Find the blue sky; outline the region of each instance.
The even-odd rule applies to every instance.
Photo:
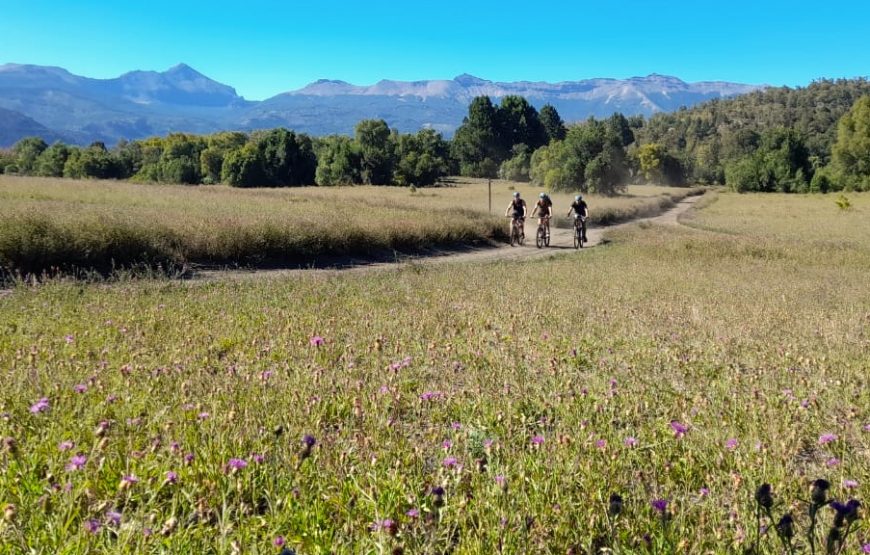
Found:
[[[133,68],[163,70],[181,61],[211,77],[234,87],[248,99],[260,99],[303,86],[319,78],[341,79],[358,84],[370,84],[382,78],[405,80],[450,78],[465,72],[493,80],[574,80],[596,77],[626,77],[656,73],[674,75],[688,81],[719,80],[778,85],[805,85],[817,77],[870,76],[870,2],[743,1],[641,1],[483,2],[446,0],[408,2],[319,0],[310,2],[251,0],[244,1],[126,0],[115,2],[85,0],[3,0],[0,10],[0,61],[62,66],[77,74],[101,78],[114,77]]]

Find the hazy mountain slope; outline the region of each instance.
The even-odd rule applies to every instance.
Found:
[[[618,110],[626,114],[650,114],[690,106],[709,99],[745,93],[758,87],[722,82],[686,83],[676,78],[657,75],[623,80],[601,79],[555,83],[537,82],[499,83],[461,74],[456,79],[407,82],[384,80],[370,86],[357,86],[342,81],[320,80],[305,87],[258,102],[245,101],[233,88],[214,81],[182,63],[164,72],[134,71],[113,79],[93,79],[75,75],[61,68],[27,65],[9,64],[0,66],[0,107],[16,111],[82,143],[98,139],[111,144],[122,138],[131,139],[177,131],[208,133],[223,129],[253,129],[283,126],[314,134],[351,133],[359,119],[382,118],[401,131],[412,131],[429,126],[450,135],[461,122],[471,99],[484,94],[498,99],[508,95],[522,95],[539,107],[547,103],[555,105],[567,122],[594,116],[606,116]],[[17,136],[11,125],[0,130],[7,136]]]

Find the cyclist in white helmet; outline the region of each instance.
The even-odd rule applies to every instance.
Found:
[[[574,201],[571,205],[568,214],[569,217],[573,212],[575,218],[580,218],[582,225],[582,235],[583,241],[587,241],[586,234],[586,220],[588,217],[588,207],[581,194],[575,195]]]
[[[545,225],[547,237],[550,237],[550,220],[552,213],[553,204],[548,194],[542,192],[539,196],[539,199],[536,204],[532,214],[533,218],[537,213],[539,216],[539,225]]]
[[[525,200],[521,198],[520,193],[515,191],[512,199],[505,213],[505,216],[511,216],[511,226],[514,226],[514,220],[518,220],[518,224],[521,235],[525,235],[523,231],[527,208]]]

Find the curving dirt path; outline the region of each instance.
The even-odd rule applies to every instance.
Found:
[[[604,233],[642,222],[647,222],[662,225],[679,225],[678,218],[689,210],[704,195],[698,195],[684,198],[672,208],[657,216],[646,218],[641,218],[610,226],[591,228],[587,230],[588,243],[581,249],[573,249],[573,230],[567,229],[551,228],[551,247],[539,249],[534,244],[537,221],[526,220],[526,240],[524,246],[512,247],[506,244],[501,246],[470,249],[466,251],[448,251],[420,256],[404,256],[392,261],[382,262],[368,262],[361,260],[346,259],[340,262],[335,267],[266,269],[239,269],[203,270],[196,271],[190,282],[210,281],[227,279],[274,278],[303,274],[335,274],[351,272],[367,272],[399,267],[404,264],[417,264],[424,265],[450,263],[486,262],[500,260],[521,260],[542,258],[568,252],[581,252],[605,243]]]

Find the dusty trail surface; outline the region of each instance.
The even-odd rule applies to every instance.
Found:
[[[685,197],[672,208],[657,216],[646,218],[641,218],[610,226],[591,228],[587,230],[588,243],[581,249],[573,249],[573,230],[552,227],[550,246],[540,249],[535,246],[535,235],[537,227],[537,220],[527,219],[525,229],[525,244],[517,247],[507,245],[479,248],[470,248],[464,251],[444,251],[421,256],[403,256],[390,261],[374,262],[349,258],[337,260],[333,266],[301,268],[263,269],[238,269],[200,270],[195,272],[192,282],[226,279],[275,278],[294,275],[316,273],[336,274],[340,273],[377,271],[410,263],[423,265],[448,263],[485,262],[500,260],[522,260],[543,258],[557,254],[571,252],[579,253],[602,244],[606,232],[643,222],[665,225],[678,225],[678,217],[687,212],[702,196]]]

